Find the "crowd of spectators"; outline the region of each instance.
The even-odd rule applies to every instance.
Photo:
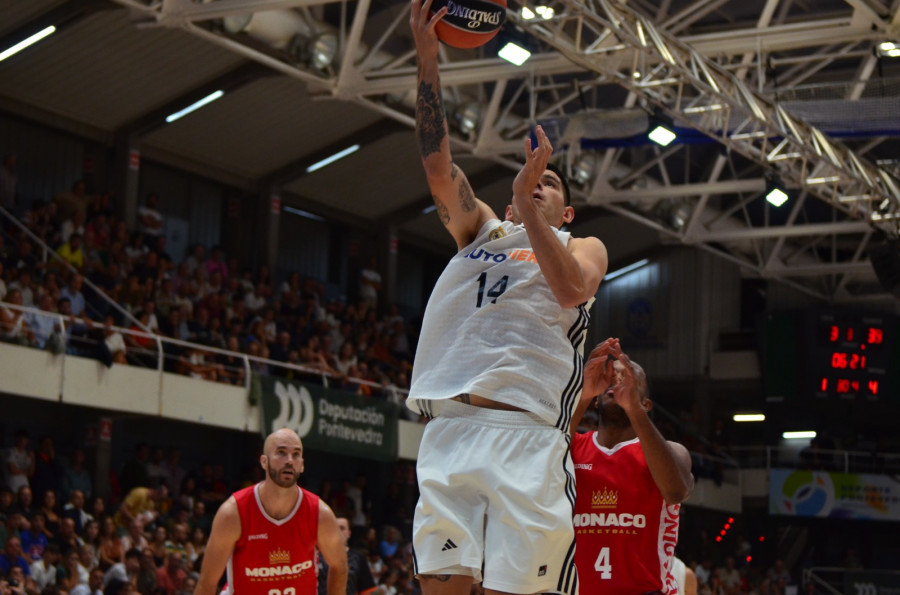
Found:
[[[229,481],[221,464],[204,463],[190,471],[181,464],[180,450],[138,445],[133,457],[111,478],[111,494],[107,499],[94,494],[91,477],[84,468],[84,452],[77,448],[65,463],[57,459],[52,438],[41,438],[37,451],[31,451],[28,434],[18,431],[13,447],[3,454],[4,480],[0,487],[0,592],[4,595],[94,595],[99,594],[188,595],[194,591],[215,512],[233,491],[260,480],[262,471],[258,466],[239,481]],[[340,517],[347,518],[352,529],[351,546],[366,558],[379,595],[409,594],[413,589],[410,514],[418,494],[412,464],[400,462],[394,466],[391,480],[377,507],[363,475],[334,482],[320,481],[316,489]],[[378,519],[372,518],[374,509],[381,511]]]
[[[195,344],[191,347],[163,342],[166,370],[218,382],[242,385],[247,381],[242,354],[252,356],[251,371],[313,381],[329,377],[329,385],[372,397],[399,401],[408,384],[416,333],[394,305],[379,304],[380,276],[370,265],[359,278],[359,300],[326,299],[324,284],[296,273],[277,281],[264,264],[256,272],[240,268],[237,259],[218,246],[194,245],[179,263],[168,254],[155,195],[151,194],[139,211],[139,229],[130,230],[113,212],[110,195],[89,195],[80,181],[69,191],[22,213],[23,225],[63,260],[44,257],[42,245],[16,226],[0,220],[0,340],[95,357],[108,365],[127,364],[157,367],[155,334]],[[36,308],[47,315],[26,312],[7,305]],[[65,336],[60,333],[59,317],[66,319]],[[294,365],[285,368],[262,360]]]

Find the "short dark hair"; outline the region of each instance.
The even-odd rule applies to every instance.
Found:
[[[558,176],[563,186],[564,194],[565,206],[571,206],[571,198],[569,185],[565,175],[563,173],[559,168],[551,163],[548,163],[547,168]]]

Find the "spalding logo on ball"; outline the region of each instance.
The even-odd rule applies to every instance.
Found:
[[[442,42],[457,48],[474,48],[485,44],[497,34],[505,21],[506,11],[506,0],[434,0],[431,10],[435,12],[447,5],[448,11],[441,21],[436,24],[435,30],[438,37]]]

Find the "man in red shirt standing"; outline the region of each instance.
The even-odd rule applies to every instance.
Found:
[[[652,406],[644,370],[621,351],[618,339],[607,339],[592,351],[586,364],[582,398],[572,424],[572,453],[576,478],[576,499],[574,521],[576,540],[575,561],[580,581],[582,595],[637,595],[651,593],[676,595],[678,586],[672,571],[675,546],[677,542],[680,503],[690,495],[693,485],[690,455],[683,445],[665,440],[647,415]],[[597,432],[574,434],[583,413],[591,406],[598,408],[599,426]]]
[[[232,595],[315,595],[317,585],[315,551],[317,547],[329,566],[328,595],[346,595],[347,559],[344,543],[333,511],[315,495],[299,487],[297,481],[304,468],[302,444],[298,435],[290,429],[280,429],[267,436],[260,462],[267,475],[263,482],[236,492],[220,508],[214,518],[198,584],[195,591],[196,595],[216,595],[217,584],[223,573],[227,571],[227,594]]]

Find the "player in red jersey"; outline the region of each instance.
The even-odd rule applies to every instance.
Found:
[[[675,595],[678,591],[672,568],[677,535],[680,504],[689,496],[693,486],[690,455],[683,445],[665,440],[648,417],[652,404],[644,371],[621,350],[618,339],[607,339],[591,352],[585,369],[583,396],[572,422],[572,453],[576,478],[576,499],[574,521],[576,536],[576,561],[582,595],[637,595],[649,593]],[[599,409],[599,429],[581,435],[574,432],[582,415],[592,405]]]
[[[227,569],[227,595],[315,595],[317,590],[315,551],[317,547],[329,566],[328,595],[346,595],[347,561],[345,546],[333,511],[315,495],[299,487],[296,482],[304,467],[302,444],[297,434],[290,429],[280,429],[267,436],[260,462],[267,475],[263,482],[236,492],[221,506],[214,519],[195,595],[215,595],[218,582]]]

